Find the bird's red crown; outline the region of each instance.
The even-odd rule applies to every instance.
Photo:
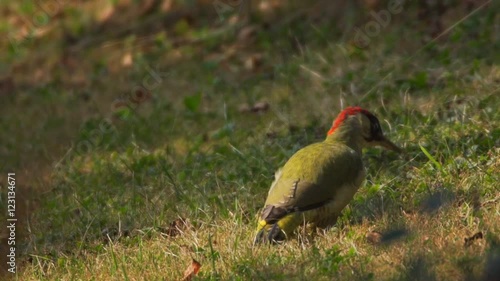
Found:
[[[358,106],[354,106],[356,107],[348,107],[341,111],[337,117],[334,121],[332,126],[330,130],[328,131],[327,135],[331,135],[348,117],[348,116],[355,115],[359,113],[362,113],[367,115],[371,114],[370,112]]]

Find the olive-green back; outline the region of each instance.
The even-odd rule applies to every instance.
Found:
[[[336,194],[341,187],[350,184],[357,184],[360,175],[363,171],[362,161],[359,153],[342,143],[319,142],[305,147],[294,154],[283,167],[281,173],[269,192],[265,205],[273,205],[288,208],[306,208],[327,202],[335,198]]]

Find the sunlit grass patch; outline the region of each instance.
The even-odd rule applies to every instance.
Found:
[[[497,267],[500,226],[500,203],[498,185],[500,167],[498,95],[499,68],[494,63],[493,17],[491,11],[457,27],[452,36],[423,46],[421,30],[407,28],[399,18],[366,48],[356,48],[334,23],[299,20],[277,29],[258,22],[256,35],[243,44],[236,31],[211,38],[212,30],[182,19],[171,34],[167,26],[152,42],[130,35],[61,58],[58,49],[45,53],[52,45],[40,40],[40,51],[16,56],[16,95],[0,95],[5,115],[0,124],[7,133],[0,141],[0,153],[7,161],[0,166],[26,170],[26,182],[38,182],[41,177],[49,179],[31,189],[34,210],[26,218],[26,236],[21,243],[20,280],[180,280],[194,258],[202,266],[194,280],[480,280]],[[301,232],[281,246],[253,245],[257,218],[276,170],[299,148],[323,139],[337,111],[348,105],[361,105],[378,115],[385,133],[406,151],[400,156],[377,149],[365,150],[367,180],[333,229],[308,236]],[[54,34],[47,40],[73,40],[71,35],[87,35],[85,15],[70,9],[78,18],[64,17],[69,38]],[[150,69],[158,69],[161,79],[139,99],[136,88],[153,78]],[[210,38],[183,45],[182,35],[204,36]],[[36,68],[34,74],[20,70]]]

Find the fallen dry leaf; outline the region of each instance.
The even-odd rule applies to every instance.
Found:
[[[242,28],[238,34],[237,38],[240,43],[247,43],[255,38],[257,33],[257,27],[254,25],[250,25]]]
[[[254,112],[264,112],[268,110],[270,106],[269,107],[269,103],[265,102],[258,102],[252,107],[251,111]]]
[[[372,231],[366,234],[366,238],[368,241],[369,242],[373,244],[377,244],[381,242],[382,238],[382,234],[380,232],[374,231]]]
[[[152,96],[149,90],[143,87],[136,87],[133,93],[133,95],[129,96],[129,101],[136,104],[140,104],[151,98]]]
[[[129,52],[127,52],[122,58],[121,62],[122,66],[131,66],[133,62],[133,58],[131,53]]]
[[[190,281],[199,271],[201,267],[201,264],[197,261],[194,259],[192,259],[192,262],[189,267],[185,270],[184,275],[184,277],[180,280],[183,281]]]
[[[252,71],[256,70],[258,67],[262,65],[263,57],[261,54],[253,54],[245,59],[244,64],[245,69]]]
[[[162,6],[161,4],[160,10],[165,13],[166,12],[168,12],[172,10],[174,6],[174,4],[175,4],[173,0],[165,0],[164,2],[163,0]]]
[[[108,20],[112,17],[115,12],[115,7],[113,4],[109,3],[110,4],[106,5],[100,9],[98,14],[96,17],[98,22],[104,22]]]
[[[270,107],[269,103],[265,102],[258,102],[251,106],[248,104],[244,104],[240,105],[238,110],[242,113],[251,112],[255,113],[266,112]]]

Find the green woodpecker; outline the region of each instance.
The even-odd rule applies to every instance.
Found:
[[[334,224],[343,208],[349,203],[365,178],[365,172],[362,161],[362,148],[372,146],[379,146],[398,152],[402,151],[383,135],[379,121],[372,113],[359,107],[348,107],[340,113],[335,120],[324,141],[307,146],[296,152],[276,174],[275,179],[270,188],[268,196],[258,222],[257,233],[254,243],[265,242],[275,242],[283,240],[290,236],[299,225],[304,224],[314,227],[325,228]]]

